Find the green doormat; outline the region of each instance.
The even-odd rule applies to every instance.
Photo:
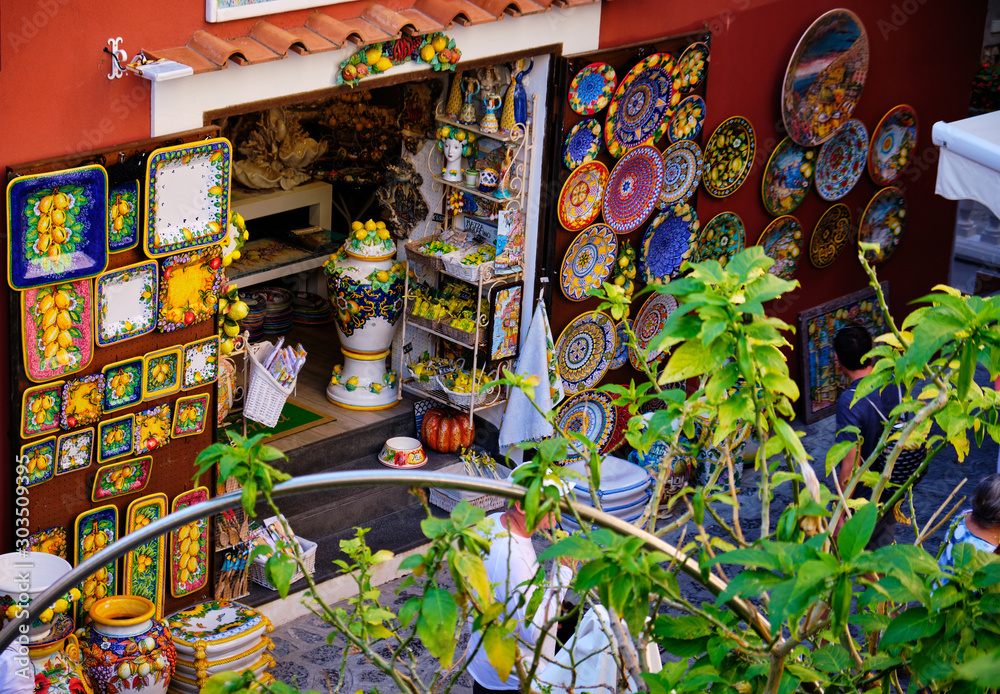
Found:
[[[272,429],[252,420],[247,419],[247,436],[253,436],[260,433],[268,434],[265,440],[270,443],[284,437],[328,422],[335,421],[335,418],[312,409],[294,400],[288,400],[283,409],[277,425]],[[220,441],[228,441],[223,429],[233,428],[237,431],[241,431],[242,423],[242,412],[234,412],[227,417],[218,431]]]

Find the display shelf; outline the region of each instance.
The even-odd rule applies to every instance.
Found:
[[[439,104],[436,110],[435,116],[435,120],[440,123],[454,126],[473,133],[480,137],[485,137],[498,141],[508,143],[517,143],[521,141],[525,134],[525,129],[519,126],[510,132],[499,131],[491,133],[485,132],[477,125],[467,125],[460,122],[456,119],[450,119],[443,115],[442,111],[444,104]]]
[[[289,263],[265,267],[261,269],[240,273],[238,262],[229,267],[237,270],[227,274],[227,278],[232,281],[238,281],[238,286],[242,289],[257,285],[290,275],[308,271],[322,267],[330,256],[329,252],[313,255]]]
[[[431,178],[436,182],[449,188],[455,189],[492,202],[504,205],[517,201],[517,198],[513,196],[509,197],[498,197],[492,194],[480,192],[477,187],[468,185],[463,182],[448,181],[439,175],[431,174]]]
[[[474,345],[470,342],[465,342],[426,326],[418,322],[414,322],[408,318],[408,324],[420,330],[436,336],[468,349],[475,349]],[[480,334],[479,338],[478,349],[486,349],[485,334]],[[482,333],[482,331],[477,332]]]
[[[234,189],[232,193],[232,208],[241,214],[246,221],[304,207],[309,207],[309,224],[327,229],[332,228],[332,216],[333,206],[332,197],[333,185],[322,181],[310,181],[289,190],[271,190],[255,191]]]
[[[457,405],[450,400],[447,393],[443,389],[427,384],[423,384],[411,378],[402,380],[401,384],[403,389],[415,395],[425,398],[429,398],[441,403],[460,410],[467,411],[471,417],[476,413],[506,403],[506,397],[501,397],[494,401],[474,406],[471,408]]]

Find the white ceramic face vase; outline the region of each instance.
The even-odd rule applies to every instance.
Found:
[[[442,142],[442,149],[445,160],[445,164],[442,173],[443,180],[460,182],[462,178],[462,156],[463,144],[459,140],[451,139],[444,139]]]

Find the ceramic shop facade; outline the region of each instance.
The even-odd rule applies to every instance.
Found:
[[[228,66],[155,83],[131,75],[111,80],[112,60],[102,49],[116,36],[127,55],[189,45],[197,32],[236,42],[249,35],[259,17],[207,23],[203,1],[109,8],[92,0],[41,0],[5,10],[0,21],[0,164],[6,167],[42,158],[65,158],[69,165],[80,164],[73,154],[203,126],[212,112],[265,100],[302,100],[302,95],[333,87],[340,63],[357,48],[348,42],[341,48]],[[565,56],[596,53],[631,45],[653,45],[663,37],[711,34],[711,63],[703,94],[707,105],[705,136],[728,116],[744,116],[756,129],[757,153],[746,181],[733,195],[719,199],[700,193],[695,200],[699,217],[705,221],[726,210],[740,215],[750,245],[772,219],[761,203],[760,188],[767,157],[783,136],[778,98],[785,69],[800,36],[819,15],[844,3],[785,0],[605,0],[599,3],[547,8],[526,2],[524,15],[447,28],[463,52],[462,62],[485,64],[493,56],[536,55],[536,65],[528,89],[539,97],[536,170],[530,179],[525,306],[531,306],[541,276],[558,292],[559,263],[572,237],[551,220],[551,204],[568,172],[553,163],[566,132],[552,123],[553,95],[566,93],[559,61]],[[870,65],[863,95],[853,115],[872,128],[888,110],[900,103],[910,104],[920,116],[919,144],[914,160],[901,182],[910,207],[904,239],[880,275],[889,282],[891,306],[897,312],[946,277],[953,241],[954,203],[933,196],[936,150],[930,143],[930,125],[938,120],[953,121],[966,115],[972,75],[977,66],[985,1],[964,3],[960,11],[944,0],[878,1],[848,4],[864,23],[870,41]],[[846,252],[831,266],[821,271],[802,261],[796,278],[802,286],[771,309],[793,325],[799,313],[864,287],[866,280],[852,252]],[[11,433],[5,429],[0,477],[0,515],[13,516]],[[262,17],[269,23],[292,32],[306,26],[315,8]],[[829,204],[811,193],[796,212],[808,234]],[[867,178],[841,201],[859,218],[876,188]],[[318,8],[332,18],[349,21],[362,15],[368,2],[345,2]],[[557,333],[574,315],[555,306],[552,311],[553,330]],[[20,403],[5,398],[0,418],[15,423]],[[19,309],[5,285],[0,322]],[[390,72],[387,80],[426,69],[409,63]],[[13,335],[0,345],[5,364],[11,362]],[[412,8],[410,0],[384,3],[400,14]],[[501,15],[506,7],[484,0],[475,5]],[[439,0],[423,7],[454,9],[452,0]],[[2,537],[5,551],[13,545],[13,525]],[[10,370],[3,369],[0,385],[10,391]],[[368,78],[364,87],[378,87],[380,78]],[[573,307],[576,314],[588,309],[587,301]]]

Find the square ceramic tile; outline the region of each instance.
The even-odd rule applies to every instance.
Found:
[[[175,438],[199,434],[203,432],[209,416],[210,395],[206,393],[193,396],[180,397],[176,402],[171,435]]]
[[[108,196],[108,239],[109,251],[113,253],[135,248],[139,241],[139,221],[141,217],[140,190],[138,181],[130,181],[110,189]]]
[[[93,374],[86,376],[66,381],[62,389],[62,406],[60,418],[60,424],[62,428],[67,430],[96,423],[100,418],[103,412],[103,397],[105,381],[103,374]]]
[[[56,381],[45,385],[28,388],[24,393],[22,398],[20,432],[21,438],[27,439],[39,436],[59,430],[59,417],[61,410],[63,381]]]
[[[147,261],[108,272],[98,277],[95,283],[96,291],[96,341],[99,346],[106,346],[137,337],[152,331],[156,324],[158,285],[158,266],[156,261]]]
[[[98,444],[97,448],[98,462],[100,464],[126,456],[132,452],[134,437],[134,415],[130,414],[116,418],[102,421],[98,424],[97,431]]]
[[[144,361],[142,356],[107,365],[102,372],[105,377],[104,400],[104,413],[111,412],[129,407],[142,401],[142,383],[144,371]]]
[[[56,437],[52,436],[38,441],[27,444],[21,447],[18,462],[19,467],[17,473],[24,487],[33,487],[54,477],[57,445]]]
[[[171,409],[169,404],[165,403],[135,414],[134,437],[134,450],[137,455],[147,453],[167,444],[170,440],[171,422]]]
[[[219,373],[220,341],[219,335],[213,335],[212,337],[190,343],[184,346],[183,350],[184,360],[184,368],[181,388],[186,390],[213,383],[218,379]]]
[[[147,485],[151,473],[152,461],[152,456],[143,457],[115,462],[101,467],[95,476],[91,499],[95,503],[140,491]]]
[[[84,511],[74,521],[74,549],[73,564],[78,565],[83,561],[112,543],[118,538],[118,511],[114,505],[108,505]],[[77,602],[77,623],[80,623],[100,594],[112,595],[116,594],[117,578],[117,561],[112,561],[104,567],[102,571],[88,578],[83,584],[91,583],[94,587],[93,591],[85,592],[81,600]],[[98,586],[104,589],[97,590]]]
[[[95,429],[91,427],[80,431],[62,435],[57,440],[56,475],[64,474],[89,467],[92,459],[95,433]]]
[[[144,355],[144,375],[142,383],[143,400],[153,400],[180,391],[182,364],[182,349],[179,345]]]
[[[91,280],[82,280],[26,290],[21,294],[22,322],[22,342],[25,371],[30,381],[41,382],[81,371],[89,365],[93,356],[94,345]]]
[[[225,283],[220,250],[217,245],[172,256],[163,260],[160,268],[158,317],[157,328],[162,332],[177,330],[216,317],[218,306],[218,295]]]

